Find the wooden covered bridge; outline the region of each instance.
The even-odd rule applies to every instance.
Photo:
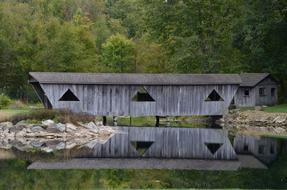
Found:
[[[100,116],[177,116],[200,115],[215,116],[224,114],[224,112],[229,106],[241,82],[240,76],[236,74],[115,74],[69,73],[31,72],[29,75],[29,81],[32,85],[46,108],[61,109],[68,109],[74,112],[82,112]]]

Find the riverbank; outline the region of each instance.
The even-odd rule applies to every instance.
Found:
[[[232,132],[237,133],[253,135],[283,136],[287,136],[287,113],[269,112],[268,112],[261,109],[257,110],[232,110],[222,118],[219,122],[220,125]]]
[[[93,147],[95,143],[104,143],[112,137],[117,131],[111,127],[105,126],[100,125],[93,122],[85,123],[78,123],[78,126],[71,123],[56,123],[52,120],[46,120],[41,123],[37,124],[30,124],[25,121],[21,121],[14,125],[10,122],[4,122],[0,123],[0,149],[8,149],[15,148],[21,151],[40,150],[44,152],[53,152],[54,150],[71,149],[77,146]]]

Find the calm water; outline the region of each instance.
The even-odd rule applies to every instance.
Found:
[[[8,149],[0,149],[1,162],[0,167],[0,189],[83,189],[106,188],[233,188],[287,188],[287,141],[280,139],[242,135],[229,136],[227,131],[220,129],[191,128],[117,127],[119,132],[104,141],[95,140],[78,147],[67,149],[69,142],[61,142],[53,139],[41,143],[32,141],[28,150],[26,141],[9,142],[12,146]]]

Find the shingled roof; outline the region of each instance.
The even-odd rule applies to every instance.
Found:
[[[129,85],[197,85],[220,84],[241,84],[241,77],[237,74],[132,74],[98,73],[78,73],[44,72],[29,72],[30,77],[29,81],[30,83],[35,82],[50,84],[106,84]]]
[[[240,86],[247,87],[253,87],[255,86],[270,75],[269,73],[244,73],[240,74],[240,75],[242,82]]]

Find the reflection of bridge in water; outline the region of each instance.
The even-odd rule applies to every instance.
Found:
[[[86,151],[73,152],[70,159],[65,161],[51,162],[34,162],[28,169],[84,169],[117,168],[158,169],[187,169],[210,170],[235,170],[246,167],[251,168],[266,168],[262,161],[269,162],[275,159],[277,155],[277,142],[275,139],[246,136],[235,136],[233,146],[226,131],[219,129],[189,128],[165,128],[143,127],[117,127],[121,132],[115,135],[106,142],[102,144],[96,144],[93,148]]]
[[[120,157],[133,158],[138,157],[161,158],[188,158],[201,159],[234,160],[237,158],[234,150],[227,136],[226,132],[220,129],[211,129],[189,128],[163,128],[143,127],[139,128],[133,127],[120,127],[121,134],[117,134],[104,144],[97,144],[94,148],[92,154],[93,157]]]

